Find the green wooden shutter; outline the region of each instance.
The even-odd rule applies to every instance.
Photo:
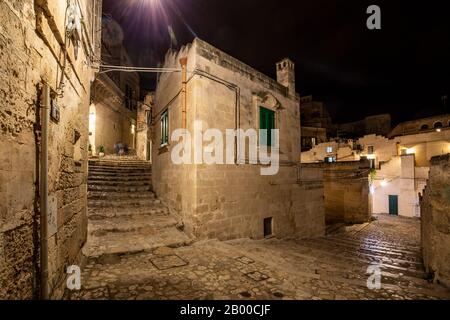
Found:
[[[275,113],[271,110],[261,107],[260,108],[260,129],[262,130],[260,133],[260,145],[273,146],[272,135],[271,129],[275,129]]]

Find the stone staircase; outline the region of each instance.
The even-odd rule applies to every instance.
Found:
[[[134,157],[122,157],[109,159],[93,159],[89,161],[88,192],[88,240],[83,250],[83,254],[89,259],[107,259],[144,252],[150,252],[161,247],[178,247],[190,244],[192,240],[180,230],[181,224],[170,214],[168,209],[157,199],[152,191],[151,179],[152,171],[151,165],[147,162],[141,161]]]

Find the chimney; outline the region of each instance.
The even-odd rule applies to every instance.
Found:
[[[277,81],[281,84],[287,88],[290,95],[296,95],[295,84],[295,65],[290,59],[286,58],[276,64],[277,72]]]

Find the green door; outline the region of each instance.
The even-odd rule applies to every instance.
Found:
[[[389,195],[389,214],[392,215],[398,215],[398,196],[396,195]]]

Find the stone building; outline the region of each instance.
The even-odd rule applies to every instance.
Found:
[[[115,152],[115,145],[121,143],[127,146],[131,150],[136,150],[137,111],[140,98],[140,82],[138,73],[134,72],[124,72],[112,71],[114,72],[102,73],[97,76],[92,86],[91,97],[89,130],[90,134],[89,141],[93,155],[97,154],[100,147],[102,145],[106,154],[111,154]],[[102,47],[101,56],[102,64],[108,66],[117,66],[132,67],[133,64],[123,45],[123,40],[120,27],[115,21],[108,17],[103,17],[102,24]],[[114,32],[111,30],[118,30]]]
[[[143,102],[138,103],[137,121],[136,134],[136,154],[139,159],[151,162],[152,150],[152,133],[151,129],[152,121],[152,110],[154,103],[154,95],[153,93],[147,94]]]
[[[320,102],[314,101],[312,96],[306,96],[300,98],[301,108],[301,152],[309,150],[316,145],[327,141],[331,133],[332,125],[332,120],[324,103]]]
[[[0,145],[1,151],[0,156],[0,299],[59,298],[63,293],[67,266],[80,264],[82,246],[86,238],[86,180],[88,145],[88,125],[90,88],[100,51],[100,33],[101,1],[24,1],[2,0],[0,6]]]
[[[421,201],[421,232],[422,248],[426,270],[434,275],[434,280],[438,281],[450,288],[450,189],[450,153],[442,156],[434,157],[431,159],[429,180],[425,191]]]
[[[319,169],[299,167],[300,147],[300,130],[299,97],[295,92],[294,65],[290,60],[286,59],[277,64],[277,82],[214,47],[199,39],[195,39],[191,44],[182,48],[180,52],[169,51],[166,56],[164,68],[180,69],[180,59],[187,58],[187,77],[185,91],[182,84],[182,75],[178,72],[161,75],[157,87],[154,117],[153,164],[153,186],[157,194],[183,222],[186,231],[200,238],[229,239],[247,237],[259,239],[270,236],[289,236],[310,237],[324,235],[323,185]],[[280,166],[277,175],[263,176],[260,170],[266,166],[258,164],[249,164],[250,155],[248,150],[242,153],[236,153],[240,146],[235,136],[232,141],[237,147],[231,155],[233,164],[205,164],[199,158],[191,164],[176,165],[171,159],[171,154],[176,146],[170,139],[172,133],[186,124],[187,132],[194,132],[196,122],[201,121],[202,127],[201,132],[213,128],[224,134],[227,129],[258,129],[270,126],[279,129],[279,145],[271,148],[274,152],[279,148]]]
[[[414,133],[402,135],[395,135],[390,139],[383,136],[373,135],[368,135],[355,140],[332,141],[318,145],[309,151],[301,153],[302,163],[357,161],[364,158],[368,159],[373,170],[372,174],[371,195],[371,212],[376,213],[388,213],[411,217],[420,216],[419,196],[423,193],[428,178],[430,159],[435,156],[443,155],[450,152],[450,128],[444,127],[435,129],[423,131],[418,130]],[[417,119],[417,123],[423,123],[426,119],[422,121]]]
[[[384,136],[388,135],[391,130],[391,116],[388,114],[383,114],[366,117],[364,119],[352,122],[339,124],[333,122],[331,117],[325,104],[314,100],[312,96],[306,96],[301,98],[301,136],[302,152],[310,151],[316,145],[335,139],[339,140],[354,139],[367,135],[375,134]]]
[[[425,118],[417,119],[400,123],[386,136],[392,138],[403,135],[408,135],[420,133],[437,131],[450,127],[450,114],[444,114]]]
[[[375,134],[376,135],[386,136],[390,133],[391,129],[391,116],[388,114],[381,114],[379,115],[369,116],[361,120],[356,121],[347,123],[339,124],[335,124],[334,129],[336,132],[336,136],[340,137],[351,138],[357,138],[362,136]]]

